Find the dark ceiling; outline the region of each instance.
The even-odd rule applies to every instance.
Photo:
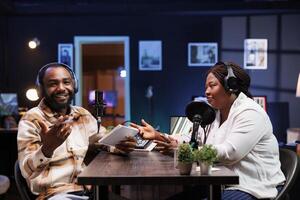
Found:
[[[0,0],[0,11],[1,15],[49,15],[53,14],[66,15],[103,15],[126,14],[172,14],[176,13],[187,14],[203,13],[213,11],[220,11],[224,12],[235,11],[246,11],[257,10],[255,11],[263,10],[263,11],[271,9],[281,11],[290,10],[300,10],[300,3],[296,0]]]

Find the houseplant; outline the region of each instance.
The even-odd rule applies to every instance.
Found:
[[[178,148],[178,164],[177,168],[179,169],[181,175],[189,175],[191,172],[193,161],[194,161],[193,156],[193,152],[191,146],[187,143],[182,143],[184,144],[180,144]]]
[[[217,161],[217,150],[211,145],[206,144],[194,151],[194,161],[198,162],[200,164],[200,168],[201,174],[206,175],[207,175],[211,174],[211,170],[213,162]]]

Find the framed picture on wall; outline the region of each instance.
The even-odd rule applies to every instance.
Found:
[[[244,42],[244,68],[247,69],[267,69],[267,39],[245,39]]]
[[[214,65],[217,61],[218,57],[218,47],[217,43],[189,43],[188,46],[188,66],[210,66]]]
[[[60,43],[62,44],[58,44],[58,62],[63,63],[71,67],[72,70],[73,68],[73,44],[68,44]]]
[[[267,113],[267,97],[265,96],[253,96],[253,100],[259,104],[261,107],[262,105],[262,107]]]
[[[144,71],[157,71],[162,70],[162,41],[139,41],[139,70]]]

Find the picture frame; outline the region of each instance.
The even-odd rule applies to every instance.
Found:
[[[267,112],[267,97],[265,96],[253,96],[253,100],[257,103]]]
[[[245,39],[244,42],[244,68],[247,69],[253,69],[266,70],[267,68],[267,53],[268,43],[267,39]]]
[[[69,43],[62,43],[58,44],[58,61],[59,63],[63,63],[67,65],[72,69],[73,69],[73,44]]]
[[[188,43],[188,66],[194,67],[195,66],[211,66],[215,64],[217,62],[218,58],[218,44],[216,43]]]
[[[139,70],[144,71],[158,71],[162,70],[162,41],[156,41],[152,40],[154,41],[139,41]]]

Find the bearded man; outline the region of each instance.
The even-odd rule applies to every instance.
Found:
[[[18,146],[18,161],[23,176],[26,180],[30,189],[33,194],[37,195],[37,199],[48,199],[52,200],[59,199],[89,199],[89,188],[76,183],[77,175],[82,171],[85,166],[84,160],[87,152],[92,146],[96,142],[101,138],[106,130],[103,126],[98,132],[97,120],[87,110],[81,107],[71,105],[71,102],[77,90],[77,79],[70,67],[62,63],[49,63],[41,68],[38,74],[36,82],[42,98],[38,106],[31,109],[23,116],[19,123],[17,140]],[[133,139],[129,138],[128,140],[121,143],[115,148],[110,147],[105,149],[111,152],[123,152],[128,153],[133,150],[136,143]]]

